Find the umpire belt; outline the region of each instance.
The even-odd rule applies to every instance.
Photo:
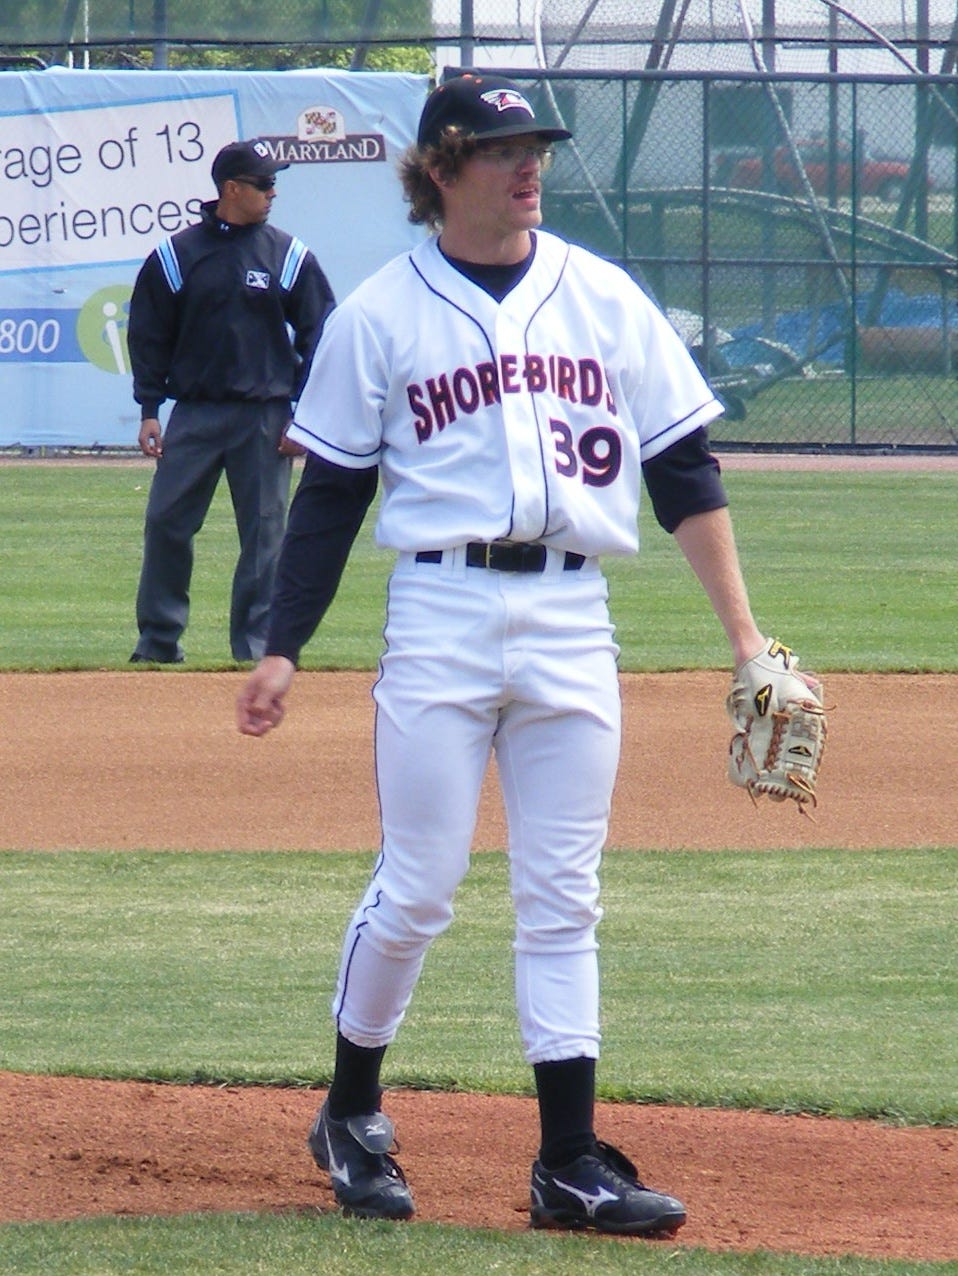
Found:
[[[466,545],[466,566],[484,568],[498,571],[522,573],[543,573],[547,562],[547,546],[537,543],[522,543],[502,542],[482,543],[474,542]],[[585,555],[567,551],[564,558],[563,571],[578,571],[585,561]],[[444,550],[427,550],[416,553],[416,563],[442,563]]]

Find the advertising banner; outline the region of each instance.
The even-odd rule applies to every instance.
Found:
[[[197,220],[200,203],[216,197],[209,166],[220,147],[235,139],[261,137],[289,168],[279,174],[271,221],[312,247],[339,299],[392,256],[413,246],[423,233],[408,222],[396,170],[396,159],[413,138],[428,87],[426,76],[324,70],[279,72],[102,72],[59,69],[0,75],[0,447],[135,446],[140,413],[132,398],[125,328],[133,282],[145,256],[163,239]]]

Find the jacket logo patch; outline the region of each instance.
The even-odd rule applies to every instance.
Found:
[[[270,277],[268,272],[253,270],[248,270],[246,274],[246,285],[251,288],[262,290],[268,290],[270,285]]]

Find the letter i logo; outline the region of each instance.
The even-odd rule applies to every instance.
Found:
[[[127,285],[115,285],[97,291],[86,302],[80,310],[77,321],[77,336],[80,347],[87,360],[102,370],[113,374],[126,375],[131,371],[126,336],[131,288]]]

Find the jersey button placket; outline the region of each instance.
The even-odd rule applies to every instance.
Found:
[[[499,371],[502,420],[515,499],[511,540],[537,540],[544,532],[546,525],[546,506],[542,451],[538,430],[537,415],[531,402],[524,373],[524,343],[522,325],[500,311],[495,328]]]

